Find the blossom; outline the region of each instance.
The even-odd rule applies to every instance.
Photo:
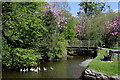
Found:
[[[57,14],[59,15],[64,14],[62,12],[60,13]]]
[[[80,30],[77,30],[77,32],[80,32]]]
[[[54,17],[55,17],[55,20],[58,25],[58,27],[62,27],[61,23],[64,24],[62,23],[67,24],[67,22],[65,22],[69,19],[70,19],[72,18],[68,18],[61,15],[64,13],[69,14],[67,13],[72,14],[64,10],[57,10],[53,7],[55,6],[57,2],[55,2],[53,3],[49,5],[45,4],[42,10],[40,11],[44,14],[42,15],[45,16],[45,13],[49,11],[51,11],[52,12]],[[65,28],[65,27],[64,26],[64,28]]]
[[[76,35],[79,36],[80,36],[81,32],[80,33],[81,29],[80,31],[81,27],[81,25],[78,24],[74,26],[75,32],[76,30]]]
[[[113,21],[109,22],[109,23],[107,27],[108,28],[111,35],[113,36],[117,35],[120,31],[120,15],[116,15]]]
[[[64,23],[67,24],[67,22]]]
[[[118,32],[114,32],[115,35],[119,33]]]

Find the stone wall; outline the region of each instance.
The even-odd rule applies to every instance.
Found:
[[[95,71],[90,69],[86,69],[83,73],[81,77],[83,80],[120,80],[118,77],[119,76],[109,76],[106,74],[105,74],[98,72]]]

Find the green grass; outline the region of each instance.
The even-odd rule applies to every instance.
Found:
[[[120,47],[113,47],[111,48],[104,48],[107,49],[120,49]]]
[[[106,51],[100,50],[98,51],[99,55],[89,64],[88,68],[90,69],[94,69],[93,70],[107,74],[111,76],[117,76],[118,74],[118,58],[115,54],[113,59],[112,57],[112,61],[114,62],[104,62],[99,60],[104,58],[102,57],[107,54]]]

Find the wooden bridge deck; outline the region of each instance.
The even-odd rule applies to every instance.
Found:
[[[98,49],[98,47],[67,47],[68,49],[72,48],[73,49],[82,49],[86,50],[91,49]]]
[[[68,43],[67,48],[71,48],[76,49],[80,48],[81,49],[97,49],[98,47],[98,42],[93,40],[89,41],[90,40],[72,40],[68,41]]]

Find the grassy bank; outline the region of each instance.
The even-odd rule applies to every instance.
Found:
[[[116,49],[120,49],[120,47],[115,47],[111,48],[104,48],[107,49],[114,49],[112,50]]]
[[[112,59],[113,62],[104,62],[99,60],[104,58],[102,57],[107,54],[106,51],[100,50],[97,52],[99,53],[97,57],[90,63],[88,68],[90,69],[94,69],[93,70],[107,74],[111,76],[117,76],[118,74],[118,61],[117,58],[119,58],[115,55]]]

